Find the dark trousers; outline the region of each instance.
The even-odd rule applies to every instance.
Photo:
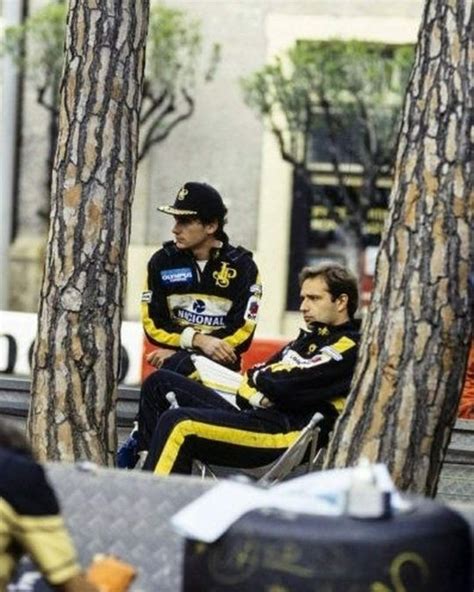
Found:
[[[179,473],[190,474],[194,458],[207,463],[236,467],[254,467],[270,463],[279,456],[294,442],[312,414],[290,415],[273,409],[240,411],[223,399],[214,391],[196,382],[169,371],[160,370],[149,377],[143,384],[139,417],[139,448],[150,450],[143,469],[160,474]],[[171,409],[167,395],[171,391],[179,407]]]
[[[162,369],[172,371],[185,376],[190,377],[197,371],[192,360],[192,352],[181,350],[177,350],[174,354],[164,360]],[[234,371],[240,371],[241,363],[240,355],[239,354],[236,362],[232,364],[223,364]]]
[[[181,407],[189,407],[233,410],[233,406],[212,390],[195,381],[168,370],[161,369],[148,376],[142,386],[140,396],[138,420],[139,431],[138,436],[138,450],[150,450],[151,441],[160,416],[170,408],[170,402],[167,398],[168,393],[173,393],[177,404]]]

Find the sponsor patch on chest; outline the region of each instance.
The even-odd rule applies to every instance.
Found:
[[[304,357],[300,354],[291,348],[285,351],[282,361],[287,364],[297,367],[304,368],[308,368],[322,364],[327,363],[331,359],[329,355],[321,349],[321,352],[314,355],[310,354],[309,358]]]
[[[164,284],[189,283],[191,283],[193,276],[191,268],[186,267],[182,268],[177,268],[160,271],[160,277]]]
[[[173,294],[167,298],[170,314],[173,319],[182,325],[189,325],[206,330],[212,330],[226,326],[227,314],[232,304],[231,300],[203,294]]]

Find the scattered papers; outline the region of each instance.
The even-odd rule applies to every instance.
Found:
[[[339,516],[344,513],[346,497],[355,470],[354,468],[315,472],[266,489],[250,484],[234,481],[223,481],[174,515],[171,521],[174,528],[185,537],[210,543],[216,540],[235,522],[246,513],[252,510],[267,508],[306,514]],[[391,502],[393,510],[402,509],[403,503],[395,488],[385,465],[377,464],[372,466],[377,485],[381,491],[392,493]]]
[[[210,543],[218,539],[232,524],[249,511],[264,508],[272,508],[295,512],[300,512],[302,506],[300,498],[290,495],[284,497],[275,492],[276,487],[268,490],[236,481],[223,481],[211,490],[207,492],[174,515],[171,521],[173,526],[182,536]],[[314,499],[310,508],[305,507],[305,513],[337,515],[336,509],[323,500]]]

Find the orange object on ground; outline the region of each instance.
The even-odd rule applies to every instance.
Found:
[[[97,586],[101,592],[126,592],[137,574],[136,569],[131,565],[111,555],[95,556],[87,571],[86,575],[88,581]]]
[[[458,416],[463,419],[474,419],[474,339],[471,344],[465,380],[458,412]]]

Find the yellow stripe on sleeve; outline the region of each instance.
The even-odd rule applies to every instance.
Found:
[[[236,347],[243,343],[250,337],[256,326],[255,322],[247,320],[243,326],[239,328],[236,332],[231,335],[224,338],[223,340],[233,347]]]
[[[141,319],[144,330],[147,336],[159,343],[164,345],[168,345],[172,347],[180,347],[180,333],[171,333],[156,327],[152,319],[149,315],[149,303],[142,301],[140,306],[141,314]],[[144,292],[149,291],[148,282],[145,282]]]
[[[0,518],[8,524],[12,539],[18,543],[24,551],[30,554],[50,584],[56,585],[63,583],[80,572],[80,567],[78,563],[75,550],[69,534],[60,515],[48,516],[24,516],[17,514],[7,502],[0,499]]]
[[[252,395],[256,394],[257,393],[257,389],[256,388],[249,385],[248,381],[248,377],[246,374],[242,383],[241,383],[237,392],[239,396],[240,396],[248,401]]]

